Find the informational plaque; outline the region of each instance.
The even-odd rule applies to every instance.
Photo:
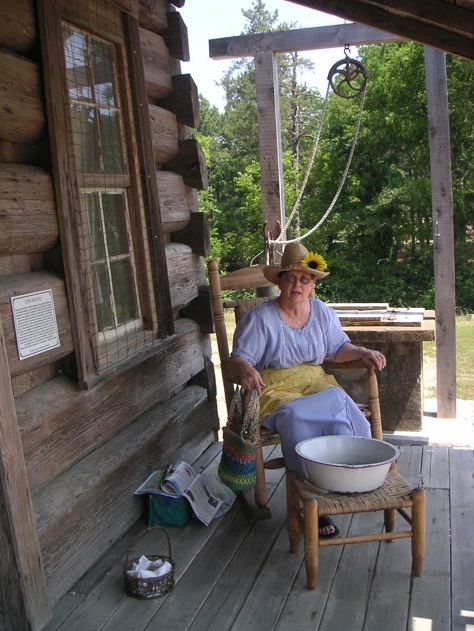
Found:
[[[58,330],[52,290],[45,290],[25,295],[17,296],[11,298],[14,325],[15,329],[19,359],[22,360],[32,356],[60,346]]]

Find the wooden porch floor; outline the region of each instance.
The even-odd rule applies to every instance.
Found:
[[[410,540],[323,548],[320,554],[319,584],[315,591],[307,591],[301,542],[298,553],[290,554],[286,530],[285,488],[282,470],[270,472],[271,507],[273,519],[256,522],[239,501],[222,517],[206,527],[194,520],[183,528],[170,529],[171,555],[176,564],[174,589],[165,597],[144,601],[130,597],[124,592],[123,563],[130,545],[147,524],[139,523],[55,606],[53,619],[44,631],[152,631],[162,630],[181,631],[234,630],[323,631],[360,630],[465,631],[474,627],[474,583],[471,576],[474,563],[474,456],[472,446],[409,444],[401,445],[400,472],[415,484],[423,484],[427,494],[427,544],[423,575],[419,578],[410,577]],[[132,554],[168,554],[163,533],[155,529],[143,538]],[[197,469],[216,475],[221,445],[215,445],[195,464]],[[364,523],[375,519],[370,515],[343,516],[337,520],[340,530],[358,531]]]

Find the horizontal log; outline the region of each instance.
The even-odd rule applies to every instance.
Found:
[[[18,274],[27,273],[36,268],[32,264],[31,257],[26,254],[24,255],[20,255],[4,256],[0,257],[0,277],[12,274]],[[44,265],[39,265],[36,269],[44,268]]]
[[[45,115],[42,97],[40,72],[37,64],[22,57],[4,50],[0,50],[0,66],[3,70],[0,74],[0,137],[13,142],[37,142],[45,135]]]
[[[189,185],[185,184],[185,191],[188,202],[188,205],[192,212],[199,212],[199,202],[197,190]]]
[[[216,416],[215,408],[208,402],[206,389],[192,385],[168,401],[155,407],[140,417],[136,422],[33,497],[47,580],[54,603],[84,574],[104,551],[138,520],[143,511],[143,499],[133,495],[133,491],[154,469],[180,458],[193,462],[213,441],[213,420]]]
[[[6,348],[11,376],[17,376],[47,365],[64,357],[73,351],[73,345],[65,283],[64,279],[51,272],[40,271],[28,273],[13,275],[0,279],[0,311],[3,323]],[[48,289],[52,290],[60,343],[59,347],[46,351],[22,360],[19,359],[17,343],[12,313],[11,298]]]
[[[171,392],[176,392],[204,367],[204,356],[210,357],[212,352],[209,338],[201,333],[197,324],[189,320],[182,319],[176,322],[176,337],[166,343],[164,350],[157,344],[156,355],[148,355],[147,359],[90,390],[81,390],[68,378],[61,376],[17,398],[16,403],[18,420],[22,434],[23,447],[31,486],[36,489],[48,483],[124,429],[135,419],[153,406],[167,399]]]
[[[193,128],[198,128],[200,124],[200,108],[198,90],[196,85],[190,74],[177,74],[172,77],[172,93],[166,98],[161,101],[160,104],[174,113],[178,121],[183,124]]]
[[[207,401],[207,392],[202,388],[194,386],[183,389],[178,395],[166,402],[158,404],[142,414],[133,423],[96,450],[59,476],[49,484],[34,494],[35,502],[35,512],[39,530],[44,531],[50,521],[55,519],[59,513],[67,511],[70,500],[68,496],[72,483],[76,481],[76,492],[80,494],[86,494],[89,488],[94,486],[97,479],[102,478],[107,469],[114,469],[117,460],[122,461],[125,453],[129,454],[140,450],[143,445],[155,434],[162,431],[165,426],[179,418],[179,422],[189,414],[189,410]],[[86,470],[91,474],[79,481],[77,472]],[[169,451],[177,448],[172,444],[168,444]],[[156,460],[156,467],[166,464]],[[143,468],[143,463],[137,464],[137,468]],[[94,466],[89,465],[94,462]]]
[[[200,190],[206,189],[208,184],[207,173],[204,155],[198,143],[195,139],[182,140],[179,144],[179,152],[177,156],[163,164],[163,168],[180,174],[187,185]]]
[[[163,36],[171,56],[186,62],[190,60],[189,44],[187,28],[179,12],[174,11],[167,13],[168,27]]]
[[[178,310],[183,308],[198,296],[198,285],[202,276],[202,262],[199,256],[193,254],[189,246],[179,243],[169,243],[165,245],[166,260],[171,291],[171,304],[173,310]]]
[[[17,376],[13,376],[11,379],[12,387],[15,398],[16,397],[56,377],[59,373],[58,363],[54,362],[45,366],[29,371]]]
[[[170,161],[178,155],[179,149],[178,124],[176,120],[176,116],[171,112],[163,108],[150,104],[149,103],[150,126],[155,164],[159,169],[164,162]]]
[[[172,77],[181,73],[181,62],[173,57],[170,56],[170,71]]]
[[[163,233],[167,234],[185,227],[189,221],[190,217],[189,198],[189,187],[185,186],[182,176],[176,173],[165,171],[157,171],[156,175]]]
[[[142,27],[158,34],[163,33],[168,27],[167,13],[169,9],[169,3],[165,0],[139,0],[139,11],[138,15],[139,25]]]
[[[170,95],[173,89],[170,71],[169,56],[168,50],[162,36],[145,29],[139,28],[140,37],[141,53],[142,57],[146,89],[147,95],[149,99],[158,100],[162,99]]]
[[[13,142],[0,138],[0,163],[12,163],[34,165],[48,164],[49,160],[49,146],[45,151],[46,143],[46,138],[39,143],[19,143]]]
[[[59,239],[59,228],[51,174],[37,167],[15,164],[8,164],[2,163],[0,167],[0,255],[11,254],[21,254],[35,252],[44,252],[54,247]]]
[[[33,47],[37,38],[37,33],[35,15],[35,4],[34,0],[16,0],[2,3],[2,13],[0,21],[0,47],[8,49],[17,53],[28,53]]]

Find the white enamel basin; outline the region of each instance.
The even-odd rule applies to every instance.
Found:
[[[398,459],[399,455],[398,448],[384,441],[368,438],[349,436],[323,436],[304,440],[296,445],[296,453],[305,460],[309,481],[320,488],[335,492],[364,492],[374,490],[383,484],[392,462]]]

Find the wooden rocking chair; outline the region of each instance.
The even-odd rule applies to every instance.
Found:
[[[219,276],[217,262],[209,261],[208,268],[212,307],[227,409],[229,410],[231,401],[236,387],[228,374],[229,348],[229,337],[224,316],[224,309],[233,309],[236,324],[244,313],[260,303],[276,296],[275,292],[266,296],[234,300],[223,300],[222,290],[255,290],[262,287],[275,288],[263,275],[263,266],[259,265],[241,269],[226,275]],[[272,469],[285,466],[282,458],[272,458],[264,462],[263,447],[281,444],[278,433],[261,427],[257,438],[257,481],[252,504],[256,515],[259,519],[271,517],[271,511],[267,505],[268,498],[265,474],[265,469]],[[322,365],[326,372],[336,372],[340,370],[355,369],[364,370],[367,395],[367,404],[364,411],[371,420],[373,427],[380,428],[374,433],[379,433],[381,438],[381,422],[377,379],[374,370],[370,369],[360,360],[341,363],[327,361]],[[246,498],[250,505],[250,498],[247,493]]]

